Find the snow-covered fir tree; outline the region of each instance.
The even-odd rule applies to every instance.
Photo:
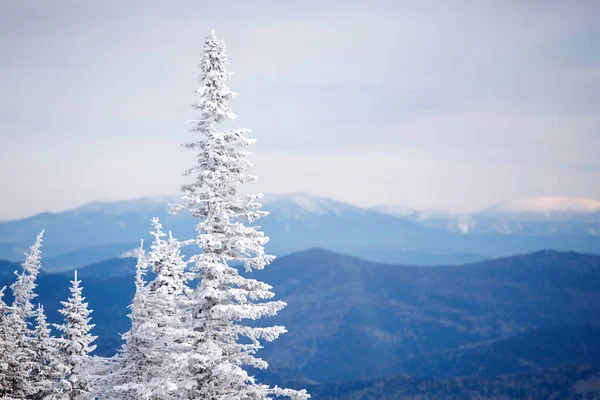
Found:
[[[57,339],[51,336],[51,330],[47,322],[43,306],[39,304],[36,313],[36,325],[33,338],[33,348],[36,354],[37,360],[36,367],[32,374],[32,378],[36,383],[39,392],[33,398],[40,399],[50,399],[59,397],[58,380],[65,371],[65,366],[61,364],[58,358]]]
[[[260,340],[273,341],[286,330],[283,326],[251,327],[243,322],[274,315],[285,306],[285,302],[269,300],[275,295],[268,284],[243,276],[237,267],[244,268],[246,272],[262,269],[273,260],[273,256],[265,254],[264,246],[269,240],[252,222],[268,214],[260,209],[261,194],[242,194],[241,187],[256,180],[248,171],[252,164],[247,158],[248,153],[240,149],[255,143],[254,139],[249,139],[250,129],[219,130],[219,124],[236,117],[227,104],[236,95],[227,85],[230,75],[224,42],[212,31],[206,39],[203,54],[200,59],[199,100],[193,105],[200,114],[191,130],[201,137],[183,146],[194,151],[195,165],[184,171],[184,176],[194,176],[194,182],[183,186],[183,205],[174,206],[172,211],[177,212],[186,209],[198,220],[196,244],[202,252],[192,258],[193,264],[192,270],[200,282],[192,293],[191,324],[194,334],[190,351],[184,354],[178,372],[182,385],[190,388],[184,398],[205,399],[263,399],[275,396],[288,396],[294,399],[304,399],[310,397],[306,392],[268,386],[258,383],[243,367],[266,368],[268,363],[254,355],[261,347]]]
[[[130,311],[128,315],[131,321],[131,329],[121,336],[124,342],[118,353],[113,357],[106,359],[100,357],[93,360],[86,372],[94,381],[94,388],[93,395],[98,398],[107,399],[129,399],[136,398],[137,393],[142,391],[138,385],[145,380],[143,369],[146,364],[145,356],[137,334],[141,326],[147,317],[146,312],[148,308],[145,306],[146,298],[145,290],[146,286],[145,277],[148,267],[142,239],[137,255],[135,285],[136,289],[132,303],[129,307]],[[149,398],[143,395],[138,398]]]
[[[35,379],[32,379],[32,374],[38,369],[38,361],[33,341],[34,333],[30,326],[35,313],[33,299],[37,296],[34,292],[36,286],[35,282],[41,266],[41,248],[43,235],[43,231],[38,234],[35,244],[31,246],[22,267],[22,273],[17,273],[17,280],[11,286],[14,298],[12,306],[8,308],[3,324],[3,349],[4,353],[1,367],[3,372],[0,378],[0,395],[4,398],[10,398],[19,399],[32,398],[41,391]]]
[[[131,312],[127,315],[131,321],[131,328],[120,337],[125,341],[115,356],[109,358],[99,357],[94,357],[88,365],[85,371],[86,375],[93,381],[92,397],[102,399],[135,399],[136,388],[124,386],[128,384],[136,384],[143,381],[144,377],[140,372],[145,364],[145,356],[140,350],[136,334],[146,317],[143,312],[148,308],[144,307],[146,283],[144,279],[148,265],[144,249],[144,241],[142,240],[138,249],[135,279],[135,292],[132,303],[128,306]],[[142,396],[139,398],[148,398]]]
[[[6,393],[5,388],[8,388],[8,372],[10,355],[13,350],[11,344],[12,338],[8,336],[7,329],[8,331],[8,319],[9,307],[4,300],[4,296],[6,287],[2,287],[0,290],[0,395],[4,396]]]
[[[154,229],[151,233],[154,237],[150,253],[148,255],[148,266],[156,276],[148,285],[146,289],[146,304],[148,317],[138,334],[141,340],[150,344],[146,350],[149,355],[148,359],[155,359],[149,363],[148,374],[150,378],[146,384],[146,388],[151,392],[153,399],[176,399],[185,398],[187,391],[186,380],[181,378],[176,372],[179,368],[181,361],[190,349],[189,339],[193,334],[187,322],[190,290],[186,285],[191,276],[186,271],[186,264],[181,253],[181,243],[169,233],[167,239],[157,218],[153,218],[152,222]]]
[[[149,284],[149,293],[155,297],[158,302],[167,314],[173,314],[178,308],[178,296],[188,294],[191,291],[187,288],[186,283],[190,278],[190,274],[185,271],[187,265],[181,254],[181,249],[182,245],[177,239],[172,236],[171,232],[167,235],[163,230],[158,218],[152,218],[152,224],[154,229],[151,233],[154,238],[148,258],[148,265],[157,277]],[[168,235],[167,241],[163,238]]]
[[[96,338],[90,332],[94,325],[90,323],[91,319],[89,315],[93,311],[88,309],[88,305],[82,295],[81,281],[77,279],[77,271],[75,271],[70,291],[72,296],[66,301],[61,302],[63,308],[59,311],[65,318],[65,324],[55,326],[62,334],[59,343],[59,358],[65,366],[65,371],[60,381],[61,392],[69,399],[79,399],[84,398],[92,388],[86,374],[82,374],[89,361],[89,355],[97,347],[92,344]]]
[[[167,240],[158,219],[151,220],[155,229],[151,232],[154,237],[150,252],[146,257],[141,247],[136,268],[136,292],[132,303],[130,316],[132,323],[131,329],[123,336],[125,342],[121,351],[117,356],[111,372],[106,378],[98,380],[104,396],[115,399],[177,399],[184,398],[185,392],[179,384],[179,377],[171,372],[178,369],[182,353],[190,349],[185,339],[190,331],[185,322],[185,315],[189,290],[185,285],[188,275],[185,271],[186,264],[180,252],[181,244],[170,234]],[[151,269],[156,277],[147,285],[144,278],[147,269]]]

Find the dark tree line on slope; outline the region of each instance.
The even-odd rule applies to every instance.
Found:
[[[136,293],[130,308],[131,329],[123,335],[125,342],[118,354],[111,358],[89,357],[94,348],[89,313],[76,275],[72,282],[71,297],[64,305],[65,325],[55,326],[63,335],[59,338],[51,337],[41,306],[35,311],[31,301],[34,297],[35,279],[40,267],[41,234],[31,251],[13,288],[16,302],[10,307],[2,303],[2,346],[7,348],[10,355],[0,361],[0,380],[4,398],[29,399],[76,399],[95,398],[118,399],[240,399],[257,400],[283,396],[303,400],[311,397],[305,392],[259,384],[243,367],[267,368],[269,364],[254,355],[261,347],[261,341],[273,341],[286,331],[283,326],[255,327],[244,325],[243,321],[274,315],[286,305],[283,301],[273,301],[272,287],[266,283],[244,277],[236,266],[248,272],[266,267],[275,257],[265,254],[264,245],[270,240],[252,223],[268,213],[260,210],[262,194],[243,194],[241,187],[257,180],[247,172],[252,164],[247,158],[249,153],[239,149],[254,144],[248,129],[218,130],[219,124],[236,118],[227,103],[236,95],[227,85],[230,76],[224,42],[211,32],[206,39],[199,67],[202,73],[196,77],[200,87],[196,92],[201,98],[192,106],[200,111],[191,132],[202,135],[200,139],[184,143],[184,147],[194,151],[195,164],[182,174],[195,177],[194,182],[182,186],[184,204],[173,206],[172,212],[188,211],[196,222],[197,237],[182,242],[164,233],[157,219],[152,220],[154,240],[148,255],[140,245],[135,285]],[[179,249],[188,245],[196,246],[198,253],[187,260],[183,259]],[[144,281],[148,269],[156,275],[151,282]],[[29,320],[37,316],[36,330],[31,330]],[[193,280],[199,283],[192,290],[188,284]]]

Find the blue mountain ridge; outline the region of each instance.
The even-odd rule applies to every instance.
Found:
[[[453,379],[461,375],[489,379],[508,374],[535,374],[567,364],[600,367],[600,344],[597,340],[600,327],[600,256],[567,252],[545,251],[457,266],[427,267],[375,263],[321,249],[312,249],[277,259],[264,270],[250,274],[273,285],[277,297],[289,304],[279,315],[263,323],[285,325],[289,332],[273,344],[267,344],[261,353],[271,366],[266,372],[254,371],[262,379],[270,383],[291,382],[299,386],[310,381],[324,388],[342,382],[382,379],[400,374],[439,379]],[[110,260],[79,269],[86,298],[93,310],[94,334],[99,336],[97,354],[110,355],[118,348],[121,334],[128,329],[127,307],[133,296],[135,259],[125,258]],[[60,321],[58,310],[61,301],[67,298],[72,271],[59,274],[44,274],[39,277],[37,292],[52,322]],[[5,277],[4,269],[14,270],[14,263],[1,263],[0,276]],[[12,279],[0,278],[0,286],[9,285]]]
[[[454,230],[454,217],[434,215],[427,218],[394,215],[374,209],[359,208],[342,202],[302,194],[274,196],[266,200],[264,208],[271,213],[258,223],[271,239],[267,251],[280,256],[315,247],[321,247],[375,261],[419,265],[460,264],[545,249],[594,253],[600,253],[600,238],[589,225],[588,231],[580,229],[569,230],[569,226],[582,226],[581,215],[565,217],[561,215],[559,230],[553,219],[535,219],[535,230],[522,229],[530,220],[529,214],[513,214],[507,224],[506,215],[484,214],[489,226],[510,225],[515,231],[501,233],[497,230],[484,230],[467,233]],[[175,216],[168,213],[168,203],[178,201],[174,198],[152,198],[106,203],[91,203],[73,210],[57,213],[45,213],[24,219],[0,223],[0,258],[18,261],[41,229],[46,229],[44,241],[44,267],[48,272],[66,270],[117,257],[138,246],[141,238],[149,239],[150,219],[155,216],[159,217],[165,228],[172,231],[175,236],[183,239],[195,236],[194,220],[184,214]]]

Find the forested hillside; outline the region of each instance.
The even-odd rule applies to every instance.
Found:
[[[566,364],[600,366],[600,256],[547,251],[459,266],[419,267],[374,263],[320,249],[314,249],[276,259],[268,270],[250,274],[273,285],[278,297],[286,301],[289,306],[268,323],[283,324],[290,330],[277,342],[266,346],[263,354],[272,367],[261,375],[269,382],[318,382],[328,388],[335,383],[350,381],[367,383],[379,376],[384,380],[403,371],[407,376],[446,379],[462,376],[483,378],[467,381],[471,384],[501,385],[495,377],[501,375],[528,374],[527,385],[534,385],[536,374]],[[94,309],[95,334],[99,336],[97,354],[112,355],[119,344],[119,333],[128,330],[127,306],[133,298],[135,259],[115,259],[80,269],[90,307]],[[38,292],[51,320],[56,320],[59,301],[66,297],[70,272],[59,275],[43,275],[38,278]],[[438,385],[437,381],[429,380],[427,385]],[[6,278],[0,285],[9,284]]]

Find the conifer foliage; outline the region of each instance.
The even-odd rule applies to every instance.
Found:
[[[191,295],[191,326],[194,336],[190,342],[191,350],[185,354],[186,370],[180,373],[188,379],[184,386],[191,387],[186,398],[217,399],[261,399],[276,396],[287,396],[297,399],[309,398],[305,391],[297,391],[264,385],[257,382],[243,367],[266,368],[268,363],[254,355],[261,347],[260,340],[271,341],[286,331],[284,327],[251,327],[243,322],[273,315],[285,307],[285,302],[269,300],[275,295],[268,284],[242,276],[240,268],[248,272],[262,269],[273,260],[273,256],[265,254],[264,246],[269,240],[252,222],[268,214],[260,209],[261,194],[242,194],[241,187],[257,180],[248,171],[252,164],[246,157],[250,154],[242,149],[254,143],[254,139],[249,138],[250,129],[221,130],[218,125],[236,117],[228,105],[235,94],[227,85],[230,75],[224,41],[217,38],[213,30],[206,39],[199,67],[202,73],[197,77],[200,87],[196,92],[200,98],[194,105],[200,115],[191,131],[199,135],[199,139],[183,144],[194,153],[195,164],[183,172],[184,176],[194,176],[193,182],[183,186],[183,205],[173,207],[173,212],[188,210],[197,221],[195,243],[202,252],[192,258],[192,270],[200,282]]]
[[[65,318],[65,324],[55,326],[62,334],[59,344],[59,357],[65,365],[65,373],[60,383],[62,392],[70,399],[77,399],[81,398],[92,389],[87,377],[82,373],[89,360],[89,354],[97,347],[92,344],[96,338],[89,333],[94,326],[91,322],[90,314],[93,310],[88,310],[88,305],[82,295],[81,281],[77,279],[77,271],[75,271],[70,291],[72,296],[67,300],[62,302],[63,308],[59,311]]]
[[[47,322],[45,313],[42,305],[38,305],[36,312],[36,325],[33,338],[33,346],[36,356],[36,364],[32,374],[32,379],[36,384],[38,391],[36,398],[45,399],[53,398],[61,392],[58,386],[58,380],[66,370],[64,365],[60,363],[58,358],[57,339],[51,336],[51,330]]]
[[[10,335],[8,324],[8,317],[9,307],[4,300],[5,291],[6,287],[2,287],[0,290],[0,396],[7,396],[10,382],[8,371],[9,371],[9,362],[12,356],[14,349],[12,345],[13,338]]]
[[[40,257],[43,230],[38,236],[12,286],[14,301],[10,306],[3,301],[5,288],[0,289],[0,397],[4,399],[85,399],[90,398],[168,400],[182,399],[229,400],[259,400],[282,396],[302,400],[311,397],[306,392],[267,386],[258,382],[248,371],[267,368],[268,364],[256,355],[263,342],[271,342],[287,331],[281,326],[259,327],[249,321],[275,315],[287,305],[282,301],[275,301],[271,285],[246,276],[254,270],[261,270],[275,259],[263,249],[269,239],[253,222],[268,214],[260,208],[261,193],[245,194],[242,187],[257,180],[248,171],[252,165],[244,148],[254,144],[248,129],[223,129],[221,124],[236,118],[228,103],[236,94],[227,86],[230,75],[224,42],[212,30],[204,42],[204,54],[200,57],[199,100],[193,105],[200,115],[191,131],[198,135],[198,139],[184,144],[194,155],[195,164],[182,174],[193,177],[192,182],[183,186],[183,205],[173,206],[173,212],[188,210],[196,223],[197,237],[183,242],[164,232],[158,219],[152,219],[154,241],[147,255],[141,243],[136,270],[135,295],[130,309],[131,329],[123,335],[124,343],[116,357],[90,357],[95,348],[90,314],[76,270],[70,288],[70,298],[62,303],[63,324],[54,326],[60,333],[60,338],[52,337],[43,306],[34,307],[36,281],[41,265]],[[181,253],[182,246],[195,245],[196,254],[186,261]],[[146,283],[146,275],[152,275],[153,279]]]
[[[146,283],[144,277],[147,272],[147,258],[144,251],[143,239],[137,252],[137,258],[135,282],[135,292],[133,300],[129,307],[130,311],[128,315],[131,321],[131,329],[121,336],[124,342],[118,353],[114,356],[109,358],[95,357],[88,366],[86,372],[92,381],[94,386],[92,394],[95,398],[106,399],[131,399],[135,398],[146,399],[151,398],[149,393],[144,389],[144,383],[146,379],[145,370],[146,361],[144,351],[145,345],[140,342],[139,333],[141,326],[147,318],[145,314],[147,307],[145,307],[145,290]]]
[[[125,342],[112,367],[111,373],[98,381],[103,397],[118,399],[176,399],[181,398],[182,388],[178,385],[180,378],[176,373],[182,353],[189,349],[185,339],[189,334],[185,316],[189,291],[186,285],[188,275],[185,271],[186,264],[180,252],[181,245],[169,232],[167,240],[158,219],[154,218],[152,222],[154,229],[151,233],[154,237],[150,252],[147,256],[141,246],[136,269],[136,291],[129,315],[132,323],[131,329],[123,336]],[[147,284],[144,277],[149,269],[156,277]]]
[[[21,273],[16,273],[17,279],[11,286],[14,298],[12,305],[8,308],[4,302],[0,302],[0,307],[6,310],[2,318],[1,341],[0,345],[3,352],[0,367],[1,372],[0,379],[0,395],[4,398],[15,398],[19,399],[32,398],[41,391],[38,381],[33,376],[38,367],[38,359],[34,343],[34,332],[30,326],[35,315],[33,301],[35,297],[36,279],[41,266],[41,251],[43,231],[37,236],[35,244],[31,246],[22,267]]]

